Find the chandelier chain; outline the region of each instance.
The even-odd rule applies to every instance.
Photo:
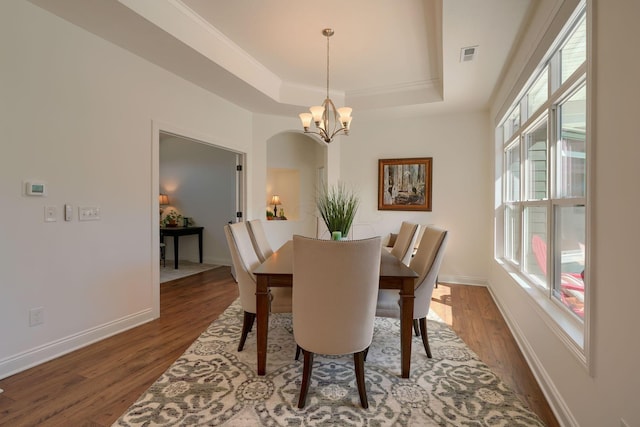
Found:
[[[327,74],[326,78],[327,90],[327,98],[329,98],[329,60],[330,56],[329,55],[329,50],[330,36],[328,33],[327,38],[327,62],[326,60],[327,66]]]

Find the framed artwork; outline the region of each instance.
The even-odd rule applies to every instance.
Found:
[[[378,176],[378,210],[432,211],[432,157],[425,158],[385,159],[379,159]]]

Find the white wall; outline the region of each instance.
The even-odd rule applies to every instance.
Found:
[[[236,219],[236,153],[206,144],[178,137],[170,137],[161,138],[159,154],[160,192],[169,195],[170,206],[174,207],[184,216],[192,218],[194,225],[203,227],[203,263],[230,265],[231,260],[223,229],[224,225]],[[179,237],[179,259],[197,262],[199,257],[197,235]],[[172,237],[165,237],[167,260],[174,260],[174,254]]]
[[[359,238],[374,235],[384,236],[389,233],[398,231],[403,220],[424,224],[433,224],[449,229],[450,235],[447,250],[441,269],[440,279],[444,281],[477,284],[486,283],[491,252],[490,227],[490,212],[491,201],[487,196],[490,186],[490,178],[487,172],[490,165],[490,153],[486,149],[486,140],[489,133],[487,113],[461,113],[435,116],[422,116],[369,121],[359,116],[358,127],[354,125],[350,135],[341,140],[341,180],[360,191],[361,203],[354,222],[354,237]],[[378,211],[378,159],[412,158],[410,157],[433,157],[432,212],[398,211]]]
[[[247,159],[248,163],[248,181],[251,187],[248,192],[252,207],[248,212],[248,219],[258,218],[265,219],[266,202],[272,195],[267,193],[268,177],[267,167],[300,168],[302,182],[300,188],[308,188],[316,184],[312,182],[316,175],[315,171],[319,165],[325,163],[325,149],[312,138],[302,133],[297,116],[289,117],[282,117],[256,114],[253,118],[253,156]],[[309,208],[309,198],[300,200],[299,210],[300,218],[286,221],[264,221],[265,232],[274,249],[279,247],[296,234],[307,236],[315,236],[316,230],[315,219]],[[285,210],[287,201],[283,200]],[[301,149],[293,149],[297,145]]]
[[[0,213],[3,220],[0,227],[0,378],[69,350],[151,319],[157,303],[158,264],[157,260],[158,184],[153,158],[153,123],[199,134],[223,146],[251,153],[251,117],[249,113],[27,2],[19,0],[0,1],[0,94],[0,128],[3,152],[0,156]],[[61,220],[62,205],[66,204],[100,206],[102,220],[89,222]],[[23,196],[23,180],[40,179],[48,183],[48,195],[43,198]],[[28,327],[29,308],[44,307],[44,325]],[[58,207],[58,222],[44,223],[44,205]]]
[[[640,334],[637,327],[640,296],[637,275],[637,258],[640,227],[637,214],[640,204],[636,196],[640,173],[637,163],[640,158],[640,146],[637,142],[637,104],[640,94],[637,78],[640,73],[640,58],[628,52],[629,41],[640,37],[637,19],[640,14],[640,3],[629,1],[607,2],[593,0],[593,45],[591,85],[592,89],[590,175],[588,185],[590,194],[589,207],[590,223],[587,230],[589,237],[587,283],[592,303],[588,316],[591,352],[589,356],[590,372],[569,352],[535,304],[502,269],[497,262],[491,264],[490,287],[541,382],[563,425],[590,427],[619,426],[622,417],[629,426],[640,426],[639,396],[640,376],[637,360],[640,349]],[[515,81],[512,77],[526,66],[516,61],[512,66],[505,81]],[[531,46],[537,35],[529,32],[524,40]],[[494,112],[502,108],[503,96],[494,104]],[[503,95],[509,92],[509,87],[500,89]],[[492,145],[487,143],[485,150],[492,150]]]

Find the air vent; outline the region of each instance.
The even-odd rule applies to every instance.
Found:
[[[469,62],[474,60],[478,50],[478,46],[471,46],[469,47],[465,47],[461,49],[460,56],[460,62]]]

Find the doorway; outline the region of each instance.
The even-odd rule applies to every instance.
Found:
[[[152,251],[154,257],[152,277],[154,281],[154,313],[159,316],[160,258],[160,240],[159,236],[160,222],[168,209],[174,209],[183,217],[189,218],[189,225],[203,227],[202,260],[204,264],[227,265],[231,263],[223,228],[229,221],[235,221],[239,212],[243,212],[246,201],[245,195],[246,191],[244,173],[241,167],[245,162],[245,154],[224,147],[210,140],[165,126],[154,126],[154,151],[152,169],[152,199],[155,205],[152,228]],[[186,236],[179,239],[179,260],[184,260],[199,264],[199,248],[197,236]],[[172,238],[167,237],[165,253],[167,267],[173,267],[174,254]],[[158,194],[167,194],[168,204],[160,207]]]

